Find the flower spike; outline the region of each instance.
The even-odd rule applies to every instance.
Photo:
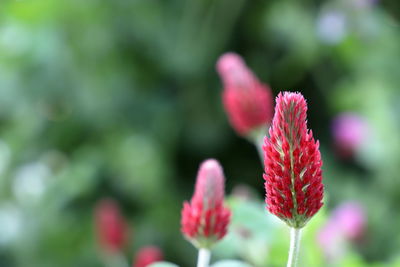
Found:
[[[231,125],[239,135],[247,137],[255,130],[268,127],[271,121],[273,112],[273,103],[271,89],[266,85],[261,83],[253,73],[246,65],[243,59],[238,55],[234,53],[224,53],[219,59],[217,63],[217,69],[223,82],[224,88],[222,97],[225,110],[228,115]]]
[[[307,129],[307,123],[306,119],[307,105],[303,96],[299,93],[284,92],[279,94],[276,100],[275,114],[269,132],[270,137],[265,137],[263,149],[265,157],[265,172],[264,176],[265,182],[267,208],[273,214],[277,216],[293,228],[302,228],[307,222],[322,206],[323,193],[322,174],[321,166],[322,162],[319,147],[319,142],[314,140],[312,131]]]
[[[198,248],[209,248],[217,241],[224,237],[227,231],[227,227],[229,223],[231,214],[229,209],[224,206],[224,177],[222,168],[218,162],[212,158],[203,162],[200,167],[197,178],[194,194],[190,202],[185,202],[182,211],[181,230],[185,237],[190,241]]]

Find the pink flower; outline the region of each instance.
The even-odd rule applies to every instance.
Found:
[[[344,252],[343,247],[343,236],[341,232],[339,227],[333,222],[328,222],[324,227],[319,230],[317,237],[317,241],[319,245],[324,253],[327,259],[331,261],[341,258]]]
[[[244,136],[248,136],[252,131],[263,127],[267,127],[271,120],[273,111],[272,94],[270,88],[266,85],[262,84],[258,79],[246,65],[242,58],[238,55],[234,53],[226,53],[221,56],[217,63],[217,69],[223,82],[224,89],[222,98],[225,110],[228,115],[231,124],[238,134]]]
[[[163,259],[163,254],[161,250],[158,247],[154,246],[147,246],[140,249],[136,256],[135,263],[134,261],[133,267],[145,267],[153,263],[164,260]]]
[[[343,246],[342,242],[349,241],[358,241],[363,235],[365,231],[366,221],[366,217],[363,208],[357,203],[349,202],[341,205],[336,209],[333,212],[332,216],[325,225],[319,232],[317,238],[318,242],[329,259],[334,259],[340,257],[343,252],[341,249]]]
[[[366,221],[366,217],[363,208],[359,204],[350,202],[349,203],[345,203],[341,205],[334,211],[332,219],[338,226],[341,230],[345,237],[350,240],[355,240],[359,239],[363,235],[365,228]]]
[[[368,132],[368,128],[367,124],[364,119],[360,116],[356,114],[352,113],[342,113],[335,118],[332,123],[332,132],[336,148],[339,154],[344,157],[351,157],[354,153],[360,146],[366,138]]]
[[[207,248],[217,241],[224,237],[227,231],[227,227],[229,223],[231,213],[224,205],[224,177],[222,168],[218,162],[212,158],[203,162],[200,167],[197,178],[194,195],[189,203],[185,201],[182,213],[181,228],[183,235],[198,248]]]
[[[108,252],[112,252],[121,251],[126,244],[128,232],[128,228],[123,217],[120,212],[118,205],[111,199],[102,199],[97,205],[95,213],[95,219],[97,234],[100,243],[104,250]]]
[[[299,93],[284,92],[279,94],[276,101],[275,113],[269,133],[270,137],[265,137],[265,143],[263,148],[265,155],[265,172],[264,176],[265,182],[267,208],[270,212],[283,220],[290,226],[296,228],[302,228],[306,223],[322,206],[323,193],[322,174],[321,168],[322,164],[321,156],[319,150],[319,141],[315,142],[311,130],[308,130],[306,120],[307,105],[303,96]]]

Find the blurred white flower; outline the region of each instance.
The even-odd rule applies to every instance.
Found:
[[[10,55],[17,56],[22,54],[27,51],[29,44],[29,33],[24,27],[17,24],[17,23],[13,23],[4,25],[0,30],[0,48],[6,52]]]
[[[360,8],[368,8],[373,6],[377,4],[378,0],[353,0],[352,3],[355,7]]]
[[[345,15],[339,11],[332,10],[326,11],[321,13],[317,20],[317,34],[319,39],[323,42],[329,44],[336,44],[340,43],[344,39],[347,34],[347,23]]]
[[[16,239],[21,230],[22,226],[22,215],[19,209],[15,206],[11,204],[7,203],[0,206],[0,245],[6,245]]]
[[[43,194],[45,190],[47,181],[51,173],[51,172],[48,166],[42,163],[38,162],[34,162],[21,166],[16,172],[16,173],[13,185],[13,191],[17,199],[22,203],[34,203],[38,201]]]

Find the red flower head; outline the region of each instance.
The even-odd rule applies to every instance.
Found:
[[[157,247],[153,246],[148,246],[140,249],[136,256],[135,263],[134,261],[133,267],[145,267],[153,263],[164,260],[163,259],[163,254],[161,250]]]
[[[222,168],[218,162],[212,158],[203,162],[200,167],[197,178],[194,195],[189,203],[185,201],[182,212],[181,227],[183,235],[198,248],[208,248],[218,240],[224,237],[227,231],[227,227],[230,220],[231,213],[224,205],[224,177]]]
[[[100,201],[96,208],[95,216],[96,228],[98,237],[101,245],[105,251],[110,252],[114,252],[122,250],[125,245],[127,240],[128,230],[127,226],[123,217],[121,214],[117,204],[113,200],[109,199],[105,199]]]
[[[268,210],[283,220],[290,226],[296,228],[302,228],[306,223],[323,205],[322,201],[323,195],[322,172],[321,168],[322,164],[321,156],[319,150],[319,141],[315,142],[311,130],[308,130],[306,120],[307,105],[303,96],[299,93],[284,92],[279,94],[276,100],[275,114],[273,120],[272,125],[269,131],[270,137],[265,137],[265,141],[263,149],[265,154],[265,174],[264,174],[266,193],[266,201]]]
[[[272,94],[270,88],[266,85],[262,84],[247,66],[241,57],[234,53],[226,53],[220,57],[217,63],[217,69],[224,84],[223,99],[223,103],[231,124],[238,134],[244,136],[248,136],[253,130],[257,130],[270,124],[273,112]]]

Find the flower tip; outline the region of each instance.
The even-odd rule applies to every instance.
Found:
[[[216,159],[208,159],[202,162],[204,163],[201,163],[201,167],[200,168],[205,170],[209,170],[222,169],[221,165],[219,163]]]
[[[305,98],[304,97],[301,93],[297,91],[293,92],[288,91],[284,91],[282,92],[281,92],[277,95],[276,100],[278,103],[278,100],[284,101],[287,103],[295,101],[296,102],[306,102]]]
[[[223,172],[222,167],[219,162],[215,159],[208,159],[203,162],[200,165],[196,184],[196,188],[195,193],[203,198],[204,197],[212,192],[214,195],[208,197],[212,197],[214,199],[223,198],[224,184],[224,176]]]
[[[244,65],[244,62],[241,56],[233,52],[227,52],[220,56],[217,62],[216,67],[217,71],[221,74],[225,73],[230,70],[234,68],[239,65]]]
[[[221,164],[215,159],[207,159],[200,164],[199,171],[199,177],[204,176],[210,176],[208,175],[222,177],[223,180],[223,172]]]

